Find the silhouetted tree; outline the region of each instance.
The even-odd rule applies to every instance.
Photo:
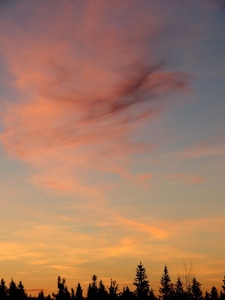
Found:
[[[224,278],[222,281],[223,281],[223,285],[221,286],[222,288],[222,292],[221,290],[220,296],[221,300],[225,300],[225,275]]]
[[[11,300],[17,300],[18,295],[17,291],[17,287],[14,281],[12,280],[14,279],[12,279],[9,286],[8,294],[8,298]]]
[[[128,286],[127,286],[123,288],[123,291],[120,296],[119,299],[126,300],[131,300],[135,299],[135,296],[134,295],[130,290]]]
[[[83,295],[83,291],[81,287],[81,285],[79,282],[76,289],[76,293],[75,296],[76,300],[83,300],[84,299]]]
[[[150,288],[149,295],[148,299],[151,300],[158,300],[158,299],[154,293],[154,291],[155,290],[151,289]]]
[[[178,277],[175,285],[172,285],[167,266],[165,265],[163,274],[160,281],[161,285],[159,289],[159,297],[157,298],[150,286],[146,272],[146,271],[141,262],[136,269],[136,275],[133,283],[136,288],[134,292],[131,292],[127,286],[123,288],[122,293],[119,293],[118,285],[115,281],[111,279],[109,287],[106,289],[101,279],[97,287],[97,275],[92,275],[92,281],[89,285],[86,298],[83,297],[83,291],[79,282],[76,288],[76,293],[73,288],[71,294],[68,291],[64,278],[58,277],[58,294],[53,294],[53,298],[49,295],[45,297],[43,290],[39,292],[37,297],[27,295],[21,280],[18,285],[17,285],[12,278],[8,289],[3,278],[0,282],[0,300],[57,300],[133,300],[137,299],[146,300],[225,300],[225,276],[224,276],[222,288],[221,292],[219,293],[217,288],[213,285],[210,292],[205,292],[204,297],[203,296],[201,288],[201,283],[196,280],[196,277],[193,276],[189,284],[186,287],[188,280],[182,281],[180,277]],[[189,274],[186,279],[190,279]]]
[[[98,294],[98,298],[99,300],[103,300],[107,298],[108,294],[104,284],[103,283],[101,279],[99,283]]]
[[[5,284],[5,282],[2,278],[0,286],[0,299],[3,300],[7,299],[7,288]]]
[[[115,280],[112,280],[111,278],[110,285],[108,288],[109,292],[109,298],[110,300],[114,300],[117,299],[118,295],[118,290],[119,292],[118,285]]]
[[[206,300],[210,300],[211,298],[211,296],[209,292],[207,291],[206,290],[204,299]]]
[[[24,287],[21,281],[20,281],[18,285],[17,294],[18,300],[24,300],[28,297],[27,296],[25,292]]]
[[[172,285],[168,270],[167,266],[165,264],[164,271],[164,272],[161,278],[161,281],[160,281],[162,288],[161,286],[159,290],[160,296],[163,300],[168,300],[174,297],[173,293],[174,295],[173,287],[173,283]]]
[[[202,293],[201,286],[200,282],[197,281],[195,277],[194,277],[192,281],[191,290],[191,298],[194,300],[198,300],[202,299]]]
[[[219,294],[217,289],[214,285],[211,289],[210,296],[211,299],[214,300],[218,300],[219,298]]]
[[[225,294],[225,275],[224,278],[222,281],[223,281],[223,285],[221,286],[222,288],[222,292],[224,292]]]
[[[65,288],[65,290],[64,299],[68,300],[66,299],[70,299],[70,294],[66,286]]]
[[[73,288],[71,288],[71,299],[75,299],[75,293]]]
[[[97,298],[98,289],[97,288],[97,277],[98,276],[94,275],[92,277],[92,282],[93,283],[89,284],[87,294],[87,299],[90,300],[96,300]]]
[[[65,278],[62,279],[62,281],[60,276],[58,276],[58,293],[57,295],[53,294],[54,298],[57,300],[69,300],[70,298],[70,294],[66,286],[65,285]]]
[[[146,269],[144,267],[140,261],[140,263],[136,269],[136,276],[133,283],[136,287],[136,289],[134,293],[139,299],[145,299],[148,297],[149,293],[149,282],[148,277],[146,273]]]
[[[39,292],[37,299],[39,300],[43,300],[47,299],[45,298],[43,290]]]
[[[180,277],[179,278],[178,276],[177,281],[174,287],[174,295],[175,299],[180,300],[180,299],[184,299],[185,297],[185,292],[183,286],[183,284]]]

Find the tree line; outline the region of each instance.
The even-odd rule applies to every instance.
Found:
[[[133,283],[135,288],[132,292],[128,286],[124,286],[122,291],[119,290],[119,286],[116,281],[111,279],[109,286],[105,286],[101,279],[98,283],[96,274],[92,276],[92,282],[89,284],[86,297],[84,297],[82,288],[80,283],[78,283],[76,288],[69,291],[66,285],[66,280],[59,276],[57,282],[58,292],[51,295],[45,295],[43,289],[36,297],[28,295],[21,281],[17,285],[12,278],[8,288],[6,285],[4,279],[1,280],[0,287],[0,300],[26,300],[30,299],[32,300],[36,299],[41,300],[225,300],[225,275],[222,283],[220,292],[214,285],[209,292],[207,291],[203,294],[201,287],[201,283],[197,280],[195,276],[190,277],[187,273],[183,281],[179,275],[175,283],[172,283],[167,266],[165,265],[163,273],[160,282],[159,290],[157,295],[151,287],[146,273],[146,269],[141,262],[137,265],[135,277]]]

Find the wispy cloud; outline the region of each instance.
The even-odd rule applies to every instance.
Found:
[[[204,181],[204,178],[202,176],[186,174],[182,173],[175,173],[173,174],[169,174],[165,175],[165,178],[170,180],[175,183],[183,182],[189,184],[196,184],[200,183]]]
[[[1,49],[5,59],[5,63],[15,79],[15,86],[21,94],[22,99],[9,103],[4,101],[4,113],[2,117],[3,131],[1,135],[1,141],[5,148],[6,152],[34,166],[39,171],[33,176],[32,181],[53,189],[57,188],[66,191],[71,191],[76,186],[83,185],[82,179],[77,180],[88,169],[102,171],[102,161],[110,160],[115,172],[139,183],[144,182],[144,175],[133,176],[127,166],[129,156],[140,151],[148,151],[153,145],[135,142],[136,136],[131,135],[136,128],[160,115],[165,105],[167,94],[189,91],[189,75],[185,73],[171,70],[166,63],[162,63],[150,58],[146,54],[151,48],[147,42],[145,52],[142,42],[132,48],[129,39],[124,39],[125,35],[133,37],[129,30],[130,18],[122,28],[123,34],[110,31],[110,25],[102,32],[102,27],[95,23],[94,28],[99,35],[95,40],[92,35],[94,29],[85,21],[91,16],[90,11],[99,14],[95,7],[90,6],[83,15],[84,26],[74,33],[70,24],[74,22],[74,17],[66,9],[62,15],[63,23],[70,37],[65,39],[59,23],[53,23],[59,28],[59,36],[54,36],[56,27],[47,26],[46,34],[38,29],[37,24],[30,20],[32,30],[36,32],[35,40],[29,29],[24,30],[23,26],[15,26],[14,22],[3,19],[2,23],[6,22],[8,30],[12,35],[7,35],[1,30],[0,35],[5,42]],[[160,21],[155,21],[146,24],[147,28],[141,27],[146,32],[156,25]],[[50,14],[49,25],[58,15],[58,10]],[[102,39],[105,35],[105,30],[109,33],[110,39],[106,41],[103,48]],[[129,51],[132,55],[119,54],[120,50]],[[143,33],[139,30],[134,34],[141,37]],[[80,173],[71,176],[74,168]],[[105,172],[110,172],[111,166],[105,168]],[[105,18],[102,12],[98,18]],[[120,171],[121,166],[127,173]],[[13,51],[16,44],[17,52]],[[49,34],[54,37],[49,40]],[[145,12],[139,11],[140,16]],[[42,12],[38,11],[36,17]],[[52,176],[58,173],[62,175]]]
[[[224,157],[225,153],[225,150],[224,141],[219,141],[215,142],[207,141],[208,142],[203,141],[200,143],[198,143],[194,145],[180,151],[178,151],[172,155],[176,155],[177,157],[189,159],[193,159],[201,157]]]

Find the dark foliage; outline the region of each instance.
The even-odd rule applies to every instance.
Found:
[[[156,296],[150,286],[146,270],[141,261],[136,270],[134,281],[135,290],[132,292],[126,285],[120,293],[117,281],[111,279],[110,286],[106,287],[101,279],[98,283],[96,274],[92,276],[92,282],[89,284],[86,297],[83,296],[83,290],[80,283],[78,283],[76,289],[72,288],[70,293],[66,285],[66,281],[64,278],[58,277],[57,281],[58,293],[46,296],[43,290],[39,293],[37,297],[28,296],[21,280],[18,285],[12,279],[7,288],[4,279],[1,279],[0,286],[0,300],[71,300],[139,300],[137,299],[146,300],[225,300],[225,275],[221,285],[222,290],[220,292],[214,285],[209,292],[205,292],[204,297],[201,288],[201,284],[194,276],[188,286],[178,277],[175,284],[172,283],[167,266],[165,265],[163,274],[160,281],[159,296]]]
[[[161,278],[160,284],[161,282],[161,287],[159,289],[160,298],[164,300],[168,300],[173,299],[174,295],[174,290],[173,285],[170,278],[167,266],[165,264],[164,271],[164,272]]]
[[[135,293],[134,291],[135,296],[139,299],[147,299],[149,295],[150,287],[148,278],[146,273],[146,269],[144,267],[140,261],[140,263],[136,269],[136,276],[133,283],[136,288]]]

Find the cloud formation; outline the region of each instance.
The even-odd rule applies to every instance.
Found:
[[[4,58],[4,62],[10,72],[14,77],[14,89],[18,90],[19,97],[10,101],[1,100],[3,109],[2,118],[3,130],[1,136],[1,141],[6,151],[12,155],[34,166],[39,172],[32,177],[32,182],[37,182],[39,177],[41,186],[45,182],[47,187],[60,188],[65,191],[70,190],[72,186],[82,186],[84,174],[89,169],[101,171],[103,164],[109,157],[111,161],[105,169],[109,171],[114,164],[114,173],[129,178],[134,178],[127,166],[127,157],[137,152],[148,151],[152,146],[150,141],[140,144],[136,141],[138,137],[133,134],[136,128],[156,117],[164,107],[169,105],[167,98],[169,94],[189,91],[189,75],[184,72],[171,70],[168,64],[150,58],[147,53],[152,51],[148,41],[143,42],[143,33],[152,32],[149,38],[153,38],[157,34],[153,31],[163,22],[154,18],[149,22],[137,25],[133,19],[127,18],[118,32],[117,28],[107,5],[102,13],[92,5],[78,8],[83,12],[82,18],[75,21],[74,14],[69,13],[75,9],[65,6],[62,13],[57,10],[51,11],[51,4],[46,7],[50,12],[48,19],[44,17],[42,26],[39,18],[44,14],[39,9],[32,18],[20,19],[17,25],[13,19],[1,19],[1,24],[7,27],[7,33],[0,31],[1,37],[4,43],[0,50]],[[94,17],[105,20],[105,14],[110,16],[109,21],[104,27],[96,21],[91,26],[90,19]],[[139,10],[137,20],[146,19],[144,10]],[[143,176],[138,173],[136,182],[142,182]],[[22,5],[17,4],[17,10],[28,9]],[[129,25],[136,30],[131,34]],[[40,30],[39,26],[45,27],[45,31]],[[60,15],[61,22],[55,22]],[[140,42],[133,44],[134,38]]]

